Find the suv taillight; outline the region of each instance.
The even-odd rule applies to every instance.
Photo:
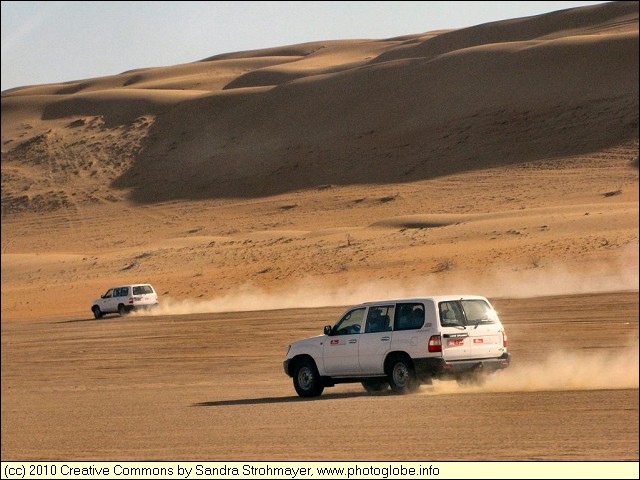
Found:
[[[506,331],[503,330],[502,332],[503,338],[503,347],[506,348],[507,346],[507,336]]]
[[[441,352],[442,350],[441,336],[439,335],[434,335],[430,337],[428,344],[428,351],[431,352]]]
[[[134,299],[135,298],[131,297],[129,299],[129,304],[133,304],[134,303]]]

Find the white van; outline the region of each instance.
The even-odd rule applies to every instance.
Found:
[[[133,284],[109,288],[100,298],[93,301],[91,308],[95,318],[98,319],[107,313],[118,313],[122,316],[135,309],[143,308],[147,309],[158,305],[157,295],[153,287],[149,284]]]
[[[461,383],[479,381],[484,373],[506,368],[510,362],[510,355],[507,351],[507,335],[493,307],[485,297],[473,295],[450,295],[425,298],[402,299],[365,303],[349,308],[334,325],[324,327],[324,334],[292,343],[289,347],[284,364],[285,373],[292,378],[297,394],[303,397],[319,396],[325,388],[339,383],[360,382],[368,392],[380,392],[390,387],[396,393],[414,392],[422,383],[431,383],[432,379],[454,379]]]

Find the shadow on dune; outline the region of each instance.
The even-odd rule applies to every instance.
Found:
[[[296,121],[292,126],[275,128],[262,139],[251,138],[259,128],[248,123],[247,134],[229,132],[226,139],[214,140],[210,135],[215,129],[196,132],[192,143],[176,141],[164,147],[160,140],[139,155],[130,169],[112,183],[113,188],[130,190],[129,199],[140,204],[180,200],[199,200],[215,198],[254,198],[301,190],[352,185],[409,183],[477,170],[523,164],[562,157],[584,155],[629,143],[638,138],[638,96],[628,96],[573,104],[561,103],[542,109],[526,105],[507,108],[484,107],[473,115],[395,132],[381,122],[354,121],[339,133],[321,124],[302,129]],[[164,139],[176,137],[162,133],[162,124],[169,119],[160,119],[150,133]],[[323,132],[323,136],[309,134],[314,129]],[[228,146],[235,140],[238,146]],[[364,128],[355,127],[360,122]]]
[[[628,3],[531,18],[521,22],[496,22],[396,45],[364,65],[338,72],[307,76],[265,87],[263,75],[252,83],[247,75],[239,88],[187,99],[158,116],[133,166],[113,182],[115,188],[129,189],[132,201],[147,203],[174,200],[264,196],[330,185],[406,183],[476,170],[590,153],[638,139],[638,6]],[[610,26],[619,15],[621,30],[610,33]],[[456,50],[442,45],[445,38],[455,38]]]
[[[321,397],[303,398],[298,396],[280,397],[271,397],[244,399],[201,402],[191,405],[197,407],[233,406],[242,405],[253,405],[298,402],[319,401],[325,401],[349,398],[364,397],[369,397],[374,395],[364,392],[354,392],[350,393],[323,394]],[[381,394],[376,394],[375,396],[383,395]]]

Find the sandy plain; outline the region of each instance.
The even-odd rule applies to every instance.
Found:
[[[2,460],[638,460],[638,2],[618,2],[524,19],[383,40],[323,42],[223,55],[184,65],[146,69],[62,84],[31,86],[2,92]],[[513,365],[478,390],[441,382],[408,396],[366,395],[358,385],[338,385],[314,400],[299,400],[281,365],[289,341],[319,333],[349,304],[384,298],[449,293],[478,293],[492,299],[507,329]],[[137,281],[153,283],[162,304],[154,316],[91,318],[90,303],[110,286]]]
[[[265,312],[185,315],[66,320],[37,319],[2,326],[4,381],[9,386],[3,393],[3,444],[3,459],[84,460],[408,460],[499,460],[638,460],[638,293],[610,293],[521,299],[495,299],[495,305],[505,322],[514,359],[512,367],[494,376],[482,387],[461,387],[453,382],[435,382],[412,395],[368,395],[357,383],[329,388],[317,399],[299,399],[281,365],[288,341],[315,334],[338,317],[342,308],[296,309]]]

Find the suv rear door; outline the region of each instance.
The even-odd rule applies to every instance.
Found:
[[[360,338],[358,354],[361,372],[368,375],[384,374],[384,359],[391,346],[392,330],[395,306],[391,304],[384,305],[370,306],[367,312],[364,334]]]
[[[460,302],[456,300],[439,302],[438,307],[442,336],[442,355],[445,361],[466,359],[471,358],[471,341]]]
[[[461,304],[464,311],[470,338],[471,358],[486,358],[499,357],[503,352],[503,342],[502,327],[494,310],[486,301],[478,299],[471,300],[461,300]]]
[[[151,305],[157,302],[157,296],[152,286],[147,284],[143,285],[136,285],[132,286],[132,305]]]
[[[442,357],[447,361],[499,357],[502,353],[502,328],[492,308],[484,299],[462,299],[461,300],[445,301],[439,303],[439,312],[442,331]]]

